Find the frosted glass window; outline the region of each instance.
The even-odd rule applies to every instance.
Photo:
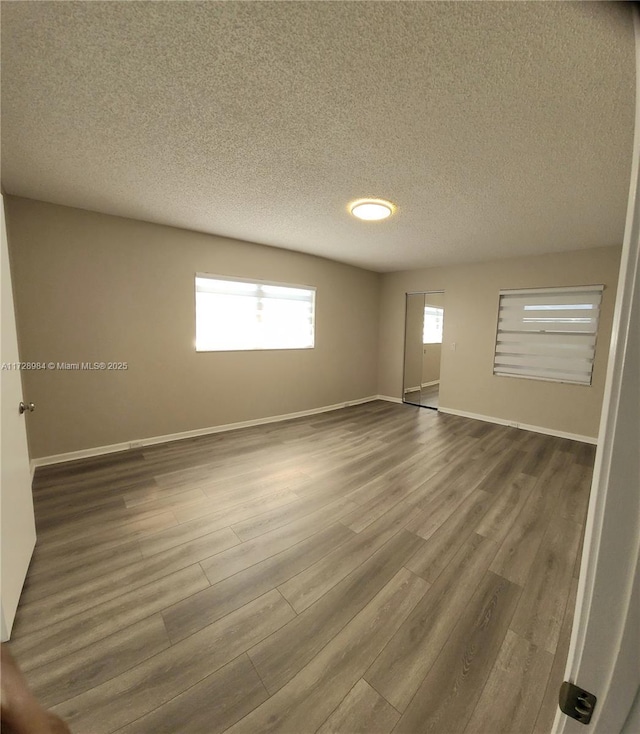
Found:
[[[213,275],[197,274],[195,279],[196,297],[196,351],[222,351],[282,349],[305,349],[314,347],[314,328],[315,292],[314,288],[263,282],[240,281]]]

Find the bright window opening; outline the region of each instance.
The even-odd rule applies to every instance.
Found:
[[[315,288],[274,283],[241,281],[213,275],[197,274],[195,279],[196,295],[196,351],[213,351],[305,349],[314,347]]]
[[[424,310],[423,331],[423,344],[435,344],[442,343],[443,329],[443,317],[444,309],[431,306],[425,306]]]

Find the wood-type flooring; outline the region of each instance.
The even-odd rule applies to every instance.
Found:
[[[38,539],[10,645],[38,699],[67,720],[74,734],[314,734],[388,734],[549,734],[569,643],[594,452],[593,446],[403,405],[377,401],[310,417],[158,445],[36,470],[34,484]]]

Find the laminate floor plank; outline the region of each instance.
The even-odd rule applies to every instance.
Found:
[[[478,421],[471,427],[470,431],[470,435],[480,438],[495,430],[494,426],[490,423],[482,421]]]
[[[66,589],[75,588],[82,588],[84,583],[122,567],[127,566],[144,558],[136,541],[122,543],[113,549],[75,556],[65,557],[55,564],[47,562],[46,547],[42,556],[40,547],[32,560],[29,570],[29,575],[21,597],[21,606]]]
[[[540,435],[537,439],[535,439],[530,443],[532,444],[527,461],[522,469],[523,473],[538,477],[545,468],[555,451],[556,444],[548,437]]]
[[[395,481],[387,485],[387,491],[382,490],[376,498],[364,504],[359,506],[350,513],[342,518],[341,522],[358,534],[383,517],[402,501],[407,499],[421,485],[416,481]],[[349,496],[353,501],[353,493]]]
[[[350,512],[354,506],[350,501],[338,500],[319,511],[231,548],[200,563],[212,586],[217,582],[281,552],[320,531],[324,526],[329,526],[340,519],[341,515]]]
[[[351,538],[310,567],[295,576],[278,587],[280,591],[297,613],[302,612],[340,582],[345,577],[369,558],[392,537],[400,531],[410,520],[414,513],[415,503],[410,496],[397,504],[378,520],[360,533]]]
[[[166,443],[37,469],[33,483],[38,538],[9,645],[39,698],[71,721],[73,734],[209,734],[238,733],[339,734],[435,731],[440,734],[504,731],[508,724],[548,734],[567,653],[594,454],[594,446],[405,405],[374,401],[325,413]]]
[[[122,673],[170,646],[170,641],[160,614],[155,614],[131,625],[118,630],[111,635],[86,647],[56,659],[49,663],[29,671],[26,675],[30,687],[38,699],[44,706],[49,707],[78,695]]]
[[[233,464],[244,463],[245,467],[252,464],[250,460],[255,455],[259,455],[267,450],[267,441],[261,445],[256,442],[251,446],[244,445],[240,436],[236,436],[234,441],[229,441],[227,445],[219,443],[189,451],[182,446],[176,447],[171,454],[151,453],[145,449],[145,462],[147,469],[160,485],[164,485],[163,478],[172,475],[180,482],[184,479],[183,472],[190,472],[195,469],[202,469],[213,463],[224,462],[227,456],[233,457]],[[199,486],[199,482],[193,482],[191,486]],[[212,476],[209,472],[209,481]],[[174,443],[182,443],[180,440]],[[170,478],[167,484],[171,484]]]
[[[146,536],[137,541],[140,552],[143,556],[148,557],[164,551],[168,549],[223,528],[228,527],[279,507],[295,502],[299,499],[295,494],[287,490],[275,492],[263,501],[258,502],[254,500],[246,501],[223,510],[211,508],[212,512]]]
[[[40,533],[39,539],[52,548],[62,545],[66,546],[70,543],[79,545],[86,544],[95,536],[118,537],[125,535],[131,530],[138,526],[144,530],[148,522],[152,526],[160,518],[172,516],[167,507],[153,508],[128,508],[123,506],[103,511],[102,516],[83,517],[80,521],[70,517]]]
[[[270,697],[246,654],[242,654],[216,672],[208,676],[185,691],[124,727],[117,730],[119,734],[220,734]]]
[[[203,485],[201,490],[207,499],[219,500],[221,495],[224,495],[225,491],[234,493],[236,497],[245,498],[252,496],[258,490],[272,490],[283,488],[294,488],[308,481],[308,476],[302,471],[291,471],[272,473],[266,476],[262,473],[251,481],[245,480],[240,483],[235,480],[222,485],[220,483]]]
[[[227,460],[222,459],[192,466],[188,466],[176,470],[159,472],[152,464],[148,467],[158,487],[168,491],[182,491],[185,487],[206,485],[240,478],[249,473],[253,473],[257,470],[252,465],[248,465],[244,457],[235,460],[231,457]]]
[[[327,718],[360,678],[368,666],[424,594],[428,586],[426,582],[405,569],[401,569],[367,605],[286,685],[227,731],[231,734],[268,734],[272,732],[314,732]]]
[[[576,463],[568,472],[567,478],[560,495],[557,511],[561,516],[583,525],[585,524],[590,492],[593,471],[593,467],[582,464]]]
[[[114,463],[108,471],[102,471],[99,475],[89,476],[80,474],[73,477],[59,477],[55,483],[51,483],[46,487],[36,488],[34,479],[34,500],[44,507],[53,508],[72,495],[77,496],[81,502],[92,502],[104,496],[105,490],[115,488],[121,498],[127,492],[148,488],[155,485],[153,477],[149,475],[144,464],[140,462],[134,473],[120,470]],[[61,485],[65,487],[65,492],[60,492]]]
[[[40,542],[46,546],[48,558],[67,559],[70,555],[111,550],[134,539],[142,538],[149,534],[174,526],[178,524],[175,515],[171,512],[164,510],[160,512],[156,511],[143,517],[131,518],[124,517],[119,523],[113,523],[111,528],[101,529],[99,525],[88,528],[67,528],[64,534],[52,541],[44,537]]]
[[[145,558],[107,573],[97,575],[89,581],[85,581],[80,588],[72,587],[54,593],[38,601],[23,606],[21,610],[21,624],[30,631],[34,631],[95,607],[121,595],[123,588],[132,591],[213,556],[240,543],[236,535],[228,527],[168,550],[149,558]]]
[[[146,486],[133,489],[129,489],[121,493],[121,498],[126,507],[130,508],[150,502],[171,497],[183,493],[186,489],[188,492],[188,487],[160,487],[154,477]]]
[[[469,463],[461,462],[445,469],[427,481],[429,493],[421,505],[423,511],[413,519],[408,528],[427,540],[446,522],[465,500],[483,481],[500,461],[500,450],[494,434],[487,434],[474,448],[469,457]],[[510,458],[505,459],[510,466]]]
[[[54,507],[72,495],[79,497],[81,502],[90,501],[104,497],[104,491],[115,487],[119,493],[140,489],[153,485],[153,479],[148,472],[143,461],[138,463],[133,471],[129,470],[125,467],[121,467],[114,461],[108,469],[104,469],[98,473],[79,473],[71,476],[57,475],[55,481],[51,481],[45,486],[39,486],[39,476],[40,468],[34,480],[34,500],[46,507]],[[61,486],[65,491],[61,493]]]
[[[553,723],[558,706],[558,698],[560,687],[564,679],[564,675],[569,649],[574,616],[574,609],[576,603],[578,580],[573,578],[566,607],[558,643],[542,700],[533,729],[533,734],[547,734],[551,732]]]
[[[349,623],[392,578],[420,545],[422,541],[404,530],[394,537],[369,559],[323,597],[280,630],[249,651],[249,655],[268,690],[273,693],[283,686],[320,652],[323,647]]]
[[[376,456],[351,461],[339,470],[333,470],[317,476],[300,486],[295,487],[295,492],[303,498],[314,494],[321,493],[326,497],[335,498],[347,496],[354,490],[358,489],[362,484],[375,478],[378,474],[390,468],[397,462],[404,461],[410,454],[410,450],[406,449],[401,452],[397,452],[390,456],[386,456],[383,452],[377,452]]]
[[[469,496],[474,492],[476,483],[470,480],[464,475],[436,492],[435,496],[431,496],[433,489],[427,481],[428,499],[420,504],[420,512],[416,513],[407,527],[425,540],[429,540],[437,531],[460,507]]]
[[[391,489],[401,486],[408,485],[413,486],[425,480],[425,472],[429,471],[430,465],[434,462],[434,458],[419,451],[415,451],[411,456],[400,464],[389,467],[386,471],[382,471],[350,492],[350,498],[360,507],[365,507],[378,500]]]
[[[544,692],[545,686],[553,661],[553,656],[508,630],[490,675],[479,701],[463,734],[531,734]],[[496,701],[500,701],[500,705],[496,706]]]
[[[250,603],[120,675],[57,706],[52,709],[66,720],[75,734],[107,734],[150,712],[201,681],[231,661],[251,646],[287,622],[294,614],[276,590],[272,591]]]
[[[520,585],[524,585],[556,504],[572,462],[568,454],[561,452],[551,452],[551,457],[527,499],[521,511],[515,519],[491,567],[492,571]]]
[[[23,634],[17,629],[17,634],[12,638],[11,649],[23,669],[28,670],[51,662],[98,641],[195,593],[209,586],[208,582],[200,566],[196,564],[134,591],[125,591],[122,595],[91,609],[36,631]],[[18,615],[15,624],[20,624]]]
[[[464,611],[488,568],[497,549],[494,543],[477,535],[473,535],[463,545],[452,561],[397,632],[368,671],[363,677],[399,711],[403,712],[420,686],[448,639],[459,618]]]
[[[34,488],[37,492],[47,488],[58,486],[61,479],[67,483],[76,479],[83,481],[105,476],[110,477],[135,476],[140,473],[144,473],[144,460],[141,450],[134,449],[100,456],[54,464],[39,468],[34,479]]]
[[[593,467],[595,456],[596,447],[597,446],[585,443],[575,443],[576,455],[576,463],[589,467]]]
[[[276,496],[284,493],[296,495],[296,499],[300,499],[299,495],[295,492],[293,487],[268,487],[260,486],[253,490],[248,490],[243,486],[239,491],[232,487],[216,495],[207,496],[207,500],[178,508],[173,509],[173,513],[179,523],[185,523],[209,515],[235,509],[239,506],[245,507],[251,503],[258,506],[258,511],[264,506],[267,510],[270,501]]]
[[[394,708],[361,678],[318,731],[317,734],[389,734],[401,716]]]
[[[197,631],[266,592],[273,589],[335,548],[349,539],[353,534],[339,522],[289,548],[211,586],[164,610],[162,614],[171,642],[175,642]]]
[[[521,591],[520,587],[497,575],[487,572],[452,633],[420,687],[412,699],[394,730],[398,734],[408,734],[454,732],[462,732],[469,721],[490,673],[504,639]]]
[[[536,478],[526,474],[521,473],[503,486],[500,491],[494,495],[494,501],[480,521],[476,528],[476,532],[499,543],[503,542],[506,536],[511,529],[516,519],[522,510],[536,482]]]
[[[124,506],[124,500],[119,491],[114,493],[107,490],[114,486],[120,487],[116,480],[112,484],[105,480],[96,486],[88,486],[84,483],[78,482],[71,484],[63,483],[64,490],[60,491],[61,487],[52,487],[48,492],[33,490],[33,496],[34,506],[40,514],[40,521],[48,521],[50,517],[58,522],[64,520],[65,514],[77,507],[84,510],[89,508],[106,507],[113,505]],[[135,486],[139,488],[146,487],[152,483],[148,480],[142,482],[136,482]]]
[[[307,498],[297,499],[290,503],[271,509],[260,514],[231,525],[233,531],[243,542],[307,516],[331,504],[330,498],[320,495]]]
[[[526,452],[519,449],[505,452],[500,461],[496,463],[477,486],[477,489],[485,491],[489,493],[500,492],[504,486],[509,484],[521,471],[528,457]]]
[[[349,521],[350,526],[357,532],[382,514],[385,508],[394,505],[393,498],[400,493],[400,498],[407,492],[426,482],[434,479],[448,465],[444,453],[454,446],[461,450],[471,450],[467,437],[452,438],[443,439],[442,443],[436,442],[424,451],[416,451],[414,456],[398,465],[389,469],[350,493],[349,498],[360,506],[353,514],[353,519]]]
[[[438,529],[426,542],[423,547],[405,564],[407,568],[431,583],[435,582],[465,542],[475,530],[484,515],[495,501],[495,497],[482,490],[475,489],[461,504],[458,508]]]
[[[447,492],[451,495],[455,495],[456,488],[463,487],[471,490],[465,480],[465,476],[468,477],[473,473],[469,464],[465,461],[451,462],[448,457],[448,450],[442,454],[442,463],[440,468],[431,476],[426,478],[427,492],[425,496],[429,504],[426,509],[428,510],[433,509],[434,503],[438,502],[441,494]],[[467,459],[475,452],[468,450],[460,453]],[[478,448],[479,442],[474,447]],[[418,521],[415,526],[419,526]]]
[[[225,455],[218,455],[214,461],[212,456],[204,463],[184,467],[177,470],[159,472],[155,471],[156,467],[149,465],[159,487],[174,488],[178,487],[222,484],[230,480],[253,480],[271,471],[289,470],[293,468],[304,473],[311,469],[326,470],[326,462],[322,458],[330,451],[337,461],[342,456],[351,456],[356,453],[355,448],[350,442],[346,442],[338,430],[325,434],[316,434],[311,442],[297,439],[277,447],[261,447],[252,452],[249,461],[247,455],[236,450]]]
[[[581,531],[581,526],[556,514],[552,519],[540,547],[511,625],[514,632],[539,647],[553,654],[556,650],[572,579]]]
[[[125,502],[125,506],[130,510],[136,508],[145,511],[157,510],[167,508],[172,509],[201,502],[207,498],[202,490],[198,488],[192,488],[180,492],[170,493],[161,493],[155,498],[150,498],[143,502]]]
[[[84,522],[90,522],[93,517],[101,518],[106,511],[117,510],[125,507],[123,499],[119,496],[103,497],[90,501],[77,501],[72,497],[63,502],[59,502],[53,508],[45,506],[44,503],[34,503],[34,507],[37,511],[37,532],[41,535],[49,529],[65,524]]]

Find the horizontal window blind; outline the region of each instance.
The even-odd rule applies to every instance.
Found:
[[[195,281],[196,289],[196,351],[220,351],[312,348],[314,344],[315,289],[274,283],[242,281],[213,276],[198,274]]]
[[[592,376],[601,299],[603,286],[589,286],[581,288],[562,288],[509,291],[501,291],[494,363],[494,374],[498,375],[539,379],[590,385]]]

